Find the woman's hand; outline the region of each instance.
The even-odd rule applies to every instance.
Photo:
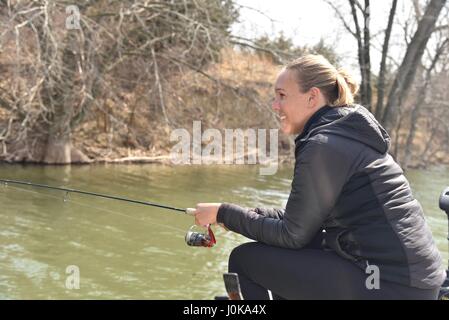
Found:
[[[204,227],[210,224],[216,224],[218,210],[221,204],[222,203],[199,203],[196,205],[195,220],[195,224],[199,226],[204,226]]]

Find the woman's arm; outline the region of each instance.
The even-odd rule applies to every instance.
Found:
[[[225,203],[220,205],[216,219],[218,223],[222,223],[227,229],[241,234],[249,238],[263,242],[267,244],[290,248],[300,248],[306,245],[319,230],[329,215],[344,185],[349,178],[350,162],[345,155],[325,142],[309,141],[301,151],[297,159],[291,191],[282,220],[268,216],[261,215],[254,211],[242,208],[236,205]]]
[[[275,219],[283,219],[284,213],[285,213],[285,209],[273,208],[255,208],[251,210],[262,216]]]

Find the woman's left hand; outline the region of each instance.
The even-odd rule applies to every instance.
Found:
[[[222,203],[199,203],[196,205],[195,220],[195,224],[199,226],[206,226],[210,224],[214,224],[217,223],[217,216],[218,210],[221,204]]]

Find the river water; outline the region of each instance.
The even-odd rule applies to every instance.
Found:
[[[65,192],[10,185],[0,187],[0,299],[209,299],[226,293],[221,276],[227,269],[227,259],[233,247],[248,240],[241,236],[215,227],[217,244],[214,248],[190,247],[184,243],[185,233],[193,223],[192,217],[157,208],[70,193],[64,200]],[[231,202],[250,207],[259,206],[280,207],[286,204],[291,181],[292,167],[281,167],[275,176],[261,176],[256,166],[197,166],[131,165],[42,166],[0,165],[0,178],[30,181],[166,204],[177,207],[192,207],[198,202]],[[438,198],[444,187],[449,185],[449,168],[434,168],[429,170],[411,170],[407,172],[415,196],[422,204],[435,239],[447,264],[447,218],[438,207]],[[79,289],[73,288],[76,283],[72,281],[79,270]]]

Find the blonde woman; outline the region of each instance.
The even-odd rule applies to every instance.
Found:
[[[279,115],[284,133],[296,135],[295,166],[291,192],[285,209],[246,209],[233,204],[201,203],[197,205],[195,217],[197,225],[220,223],[230,230],[257,241],[244,244],[234,249],[229,260],[229,272],[238,273],[244,299],[268,299],[270,290],[275,298],[284,299],[436,299],[445,275],[441,258],[425,220],[421,206],[413,196],[409,185],[400,167],[388,153],[391,138],[368,110],[362,106],[353,104],[353,98],[357,91],[357,85],[349,75],[333,66],[322,56],[306,55],[286,65],[276,80],[273,108]]]

